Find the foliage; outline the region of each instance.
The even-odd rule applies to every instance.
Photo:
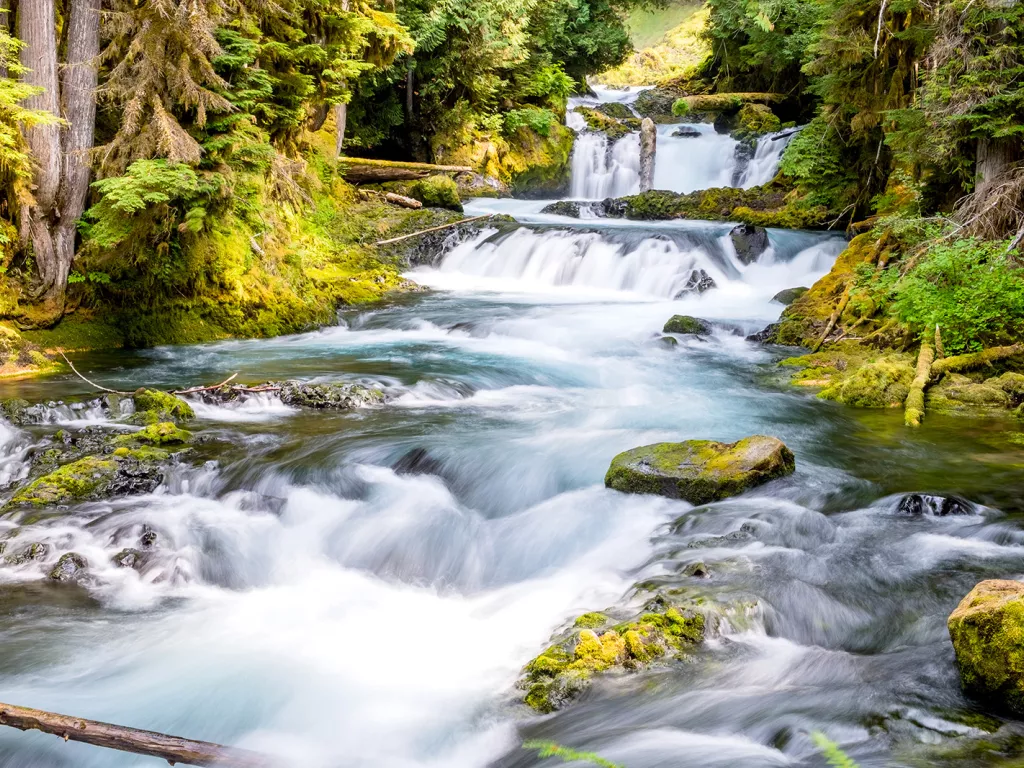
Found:
[[[1024,273],[1007,257],[1007,242],[967,240],[940,240],[929,247],[927,257],[892,287],[892,312],[902,321],[921,331],[938,325],[941,329],[943,343],[947,352],[964,352],[1016,341],[1024,331]]]
[[[558,757],[564,762],[585,762],[605,768],[624,768],[594,753],[582,752],[563,746],[551,741],[531,740],[523,743],[523,748],[529,750],[537,750],[539,758]]]
[[[817,117],[793,138],[787,148],[780,164],[780,171],[791,179],[806,192],[809,202],[836,210],[841,210],[848,200],[856,196],[860,181],[850,157],[851,151],[843,141],[838,131],[822,117]]]
[[[822,732],[815,732],[811,734],[811,738],[816,747],[820,750],[828,763],[833,768],[858,768],[857,764],[843,752],[837,744],[829,739]]]
[[[675,3],[663,9],[637,9],[630,15],[629,28],[635,44],[643,47],[629,55],[624,63],[598,76],[601,82],[614,86],[653,85],[693,75],[698,67],[708,55],[710,50],[703,32],[709,16],[707,6],[697,3]],[[669,16],[673,21],[673,27],[659,33],[644,35],[644,28],[654,21]],[[644,38],[652,38],[645,45]]]

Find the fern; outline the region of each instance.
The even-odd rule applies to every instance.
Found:
[[[860,768],[855,762],[841,750],[838,744],[832,741],[821,732],[815,732],[811,734],[811,738],[816,747],[820,750],[828,763],[833,768]]]
[[[537,751],[539,757],[558,757],[564,762],[587,762],[605,768],[624,768],[594,753],[582,752],[558,744],[550,741],[534,740],[522,743],[523,748]]]

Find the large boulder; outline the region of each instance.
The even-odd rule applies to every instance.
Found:
[[[606,487],[629,493],[656,494],[687,501],[693,504],[705,504],[739,494],[749,489],[793,472],[795,468],[794,454],[777,438],[765,436],[752,436],[731,444],[705,440],[691,440],[680,443],[661,443],[637,448],[621,453],[614,458],[605,478]]]
[[[994,706],[1024,716],[1024,583],[1010,580],[986,580],[976,585],[948,618],[948,628],[965,692]]]
[[[746,265],[756,262],[761,255],[769,248],[770,244],[767,232],[764,228],[747,224],[739,224],[730,231],[729,236],[734,246],[739,261]]]
[[[795,287],[780,291],[772,297],[772,301],[788,306],[808,292],[809,289],[805,287]]]
[[[673,315],[666,323],[663,329],[663,333],[668,333],[682,335],[699,335],[709,333],[711,329],[710,325],[701,319],[690,316],[682,315]]]

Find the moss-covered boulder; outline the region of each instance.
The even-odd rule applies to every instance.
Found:
[[[738,126],[735,133],[736,137],[742,139],[752,139],[770,133],[779,131],[781,127],[781,121],[768,106],[764,104],[749,103],[742,106],[737,115]]]
[[[136,423],[151,424],[162,422],[171,422],[188,421],[195,417],[194,411],[186,401],[169,393],[154,389],[140,388],[133,393],[133,399],[135,407],[134,419]]]
[[[631,109],[627,105],[620,102],[606,102],[597,106],[596,109],[605,115],[612,118],[621,120],[634,118],[635,116]]]
[[[958,374],[947,374],[939,383],[928,390],[926,397],[926,405],[928,409],[939,411],[981,410],[988,409],[1005,409],[1011,407],[1014,401],[1010,394],[1004,388],[1001,381],[995,378],[980,382],[969,376]],[[1008,379],[1005,383],[1012,387],[1013,379]]]
[[[773,296],[772,301],[788,306],[805,294],[810,290],[806,287],[796,287],[794,288],[784,289]]]
[[[380,390],[357,384],[345,383],[333,383],[315,384],[290,381],[281,384],[280,395],[282,401],[287,405],[317,409],[345,410],[384,403],[385,399],[384,393]]]
[[[63,465],[37,478],[18,490],[4,509],[9,511],[19,507],[42,507],[117,496],[152,492],[159,484],[164,476],[158,464],[169,457],[168,451],[153,447],[131,448],[122,446],[109,455],[87,456]]]
[[[575,621],[572,630],[527,664],[518,686],[526,691],[525,702],[538,712],[548,713],[562,708],[586,689],[595,674],[616,670],[636,670],[657,661],[683,657],[704,639],[706,622],[704,615],[688,608],[673,606],[662,612],[645,613],[635,620],[614,625],[611,619],[600,613],[586,613]]]
[[[682,315],[675,315],[666,322],[663,328],[663,332],[672,334],[683,335],[699,335],[709,333],[711,329],[710,325],[701,319],[690,316]]]
[[[617,141],[632,132],[639,129],[639,120],[634,127],[630,120],[620,120],[609,116],[596,108],[577,107],[575,111],[584,119],[588,130],[603,133],[608,137],[609,141]]]
[[[157,446],[178,446],[188,444],[192,439],[192,433],[178,427],[172,422],[163,422],[154,424],[150,424],[137,432],[121,435],[114,439],[118,446],[137,444]]]
[[[700,505],[734,496],[759,485],[792,473],[796,467],[793,453],[777,438],[765,436],[752,436],[730,444],[706,440],[691,440],[680,443],[661,443],[637,448],[621,453],[614,458],[605,478],[605,486],[622,492],[661,495]]]
[[[826,399],[857,407],[880,408],[891,408],[902,407],[909,392],[909,387],[914,375],[914,370],[911,360],[908,356],[894,354],[881,357],[876,360],[854,367],[851,372],[826,387],[819,395],[822,399]]]
[[[644,90],[638,95],[633,104],[633,109],[643,117],[649,117],[657,123],[668,123],[677,122],[678,118],[673,113],[672,109],[675,102],[684,95],[683,90],[676,86],[669,85]]]
[[[986,580],[975,586],[949,617],[947,624],[963,686],[968,694],[990,704],[1010,711],[1019,716],[1024,714],[1024,583],[1008,580]]]
[[[461,212],[463,208],[458,185],[449,175],[437,174],[425,178],[411,181],[385,183],[380,185],[381,189],[410,197],[421,202],[424,206],[434,208],[442,208]]]
[[[48,578],[52,581],[64,583],[76,582],[85,575],[88,565],[86,559],[80,554],[73,552],[69,552],[62,555],[48,574]]]

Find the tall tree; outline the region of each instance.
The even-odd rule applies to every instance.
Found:
[[[56,321],[63,314],[65,288],[75,252],[76,223],[84,209],[89,180],[88,152],[92,148],[95,126],[95,96],[99,47],[99,24],[100,0],[71,0],[67,24],[66,58],[62,78],[58,74],[57,24],[53,0],[21,0],[18,10],[18,36],[23,44],[21,51],[22,81],[34,91],[25,101],[25,108],[63,117],[63,122],[47,122],[26,126],[25,135],[35,163],[33,200],[21,210],[22,235],[31,245],[38,273],[38,283],[33,294],[39,301],[39,311],[30,319],[44,324]]]

